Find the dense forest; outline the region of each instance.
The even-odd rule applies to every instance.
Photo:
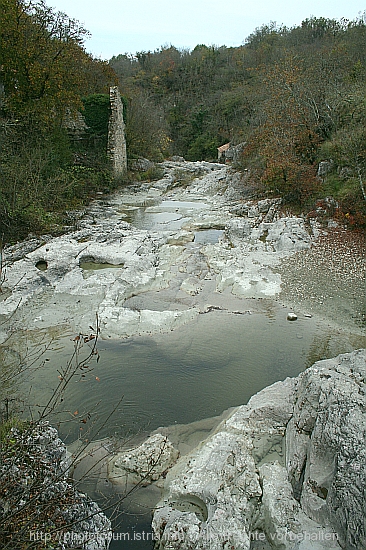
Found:
[[[160,50],[117,55],[108,62],[95,59],[85,51],[83,41],[88,33],[78,22],[52,9],[42,0],[0,0],[0,231],[6,241],[25,236],[30,232],[56,231],[66,223],[64,212],[88,200],[98,190],[111,190],[122,182],[113,179],[105,152],[109,112],[108,88],[118,83],[124,101],[127,127],[128,158],[146,157],[157,162],[176,154],[190,160],[217,160],[217,147],[227,143],[242,146],[235,166],[246,173],[245,183],[258,195],[279,194],[295,208],[311,211],[317,199],[333,196],[337,205],[335,215],[355,228],[364,226],[366,218],[365,178],[366,174],[366,14],[353,21],[311,17],[292,29],[270,23],[257,29],[238,47],[198,45],[191,51],[163,45]],[[88,128],[81,137],[64,120],[75,120],[78,112],[83,114]]]

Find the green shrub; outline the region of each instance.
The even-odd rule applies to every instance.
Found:
[[[108,133],[108,127],[110,115],[110,99],[108,94],[92,94],[82,99],[84,109],[82,113],[84,117],[85,122],[89,129],[88,132],[91,134],[95,134],[99,136],[106,136]]]

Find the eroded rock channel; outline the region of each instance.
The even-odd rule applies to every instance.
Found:
[[[2,346],[14,354],[51,336],[57,344],[49,352],[53,359],[38,369],[34,401],[51,387],[60,361],[66,360],[75,334],[87,334],[99,319],[101,365],[85,383],[70,388],[69,416],[80,409],[92,410],[96,401],[106,415],[118,396],[125,395],[123,407],[99,437],[153,432],[130,442],[110,457],[110,446],[93,442],[86,456],[105,456],[88,484],[90,491],[120,494],[144,478],[143,489],[125,504],[134,514],[146,506],[145,523],[151,520],[151,510],[158,505],[152,521],[157,548],[307,548],[359,548],[366,544],[360,508],[366,504],[357,491],[366,473],[359,428],[366,425],[364,388],[365,354],[353,350],[366,347],[363,325],[365,257],[361,247],[343,265],[344,277],[337,273],[331,296],[324,284],[324,270],[317,274],[312,252],[326,240],[332,228],[283,213],[277,199],[254,200],[248,196],[243,178],[222,164],[163,162],[165,176],[157,182],[135,185],[118,194],[95,201],[77,221],[77,227],[61,237],[28,241],[5,251],[8,264],[0,305]],[[60,426],[68,443],[81,437],[78,428]],[[319,359],[325,359],[349,352],[330,363],[312,364]],[[152,548],[152,542],[139,545],[134,540],[130,548]],[[314,534],[311,544],[306,546],[306,533]],[[155,456],[157,464],[150,476],[149,467]],[[341,317],[334,310],[342,302]],[[330,297],[333,301],[330,313],[327,309]],[[339,289],[339,301],[333,298]]]

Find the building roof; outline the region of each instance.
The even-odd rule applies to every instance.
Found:
[[[228,150],[230,146],[230,142],[228,143],[223,145],[217,148],[220,153],[224,152]]]

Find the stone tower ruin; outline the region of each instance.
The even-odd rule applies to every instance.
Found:
[[[110,87],[110,102],[111,112],[108,131],[108,154],[112,163],[113,172],[115,176],[119,176],[124,175],[127,171],[127,155],[125,133],[125,126],[123,116],[123,106],[119,90],[117,86]]]

